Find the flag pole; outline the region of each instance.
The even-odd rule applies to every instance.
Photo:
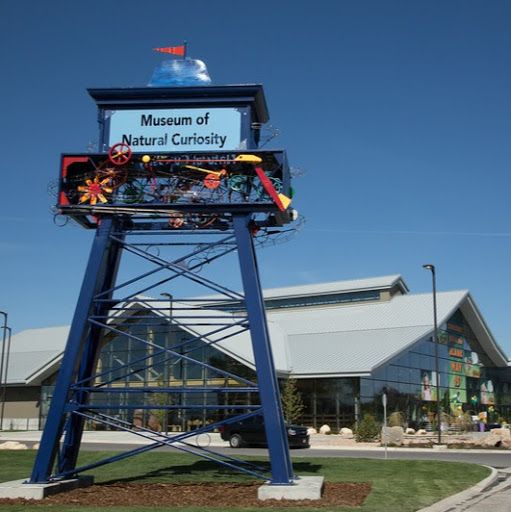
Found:
[[[185,39],[184,43],[184,47],[183,60],[187,59],[186,58],[187,48],[187,42]]]

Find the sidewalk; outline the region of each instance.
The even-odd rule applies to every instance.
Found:
[[[500,470],[492,469],[492,474],[486,479],[469,489],[441,501],[420,511],[423,512],[511,512],[511,468]],[[155,441],[152,437],[147,439],[128,432],[96,431],[84,431],[82,443],[103,443],[110,446],[118,444],[148,444]],[[328,449],[337,448],[345,450],[384,450],[384,447],[371,443],[357,443],[351,439],[342,439],[338,436],[312,435],[311,440],[311,448],[318,449]],[[0,445],[6,442],[15,442],[24,444],[31,448],[40,441],[42,431],[18,431],[16,432],[0,432]],[[222,441],[218,432],[190,437],[187,442],[203,447],[225,447],[229,445]],[[388,451],[431,451],[431,448],[423,448],[391,447]],[[482,450],[470,449],[471,453],[476,454]]]

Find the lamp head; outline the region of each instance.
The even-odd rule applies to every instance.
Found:
[[[435,271],[435,266],[431,264],[427,264],[423,265],[423,268],[430,270],[434,273]]]

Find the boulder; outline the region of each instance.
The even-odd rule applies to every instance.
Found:
[[[492,429],[492,431],[483,437],[475,440],[474,445],[484,448],[490,448],[494,447],[509,448],[511,447],[511,437],[506,433],[500,431],[504,429]]]
[[[351,436],[353,435],[353,431],[350,428],[344,427],[340,430],[339,434],[343,436]]]
[[[160,432],[162,430],[162,426],[161,424],[156,418],[153,414],[150,414],[148,422],[148,428],[154,431]]]
[[[0,445],[0,450],[26,450],[28,449],[27,445],[14,441],[9,441],[1,444]]]
[[[327,425],[325,424],[320,427],[319,433],[322,434],[330,434],[331,432],[331,428]]]
[[[432,446],[432,442],[430,440],[426,439],[414,438],[415,439],[411,439],[407,442],[409,447],[424,448],[429,448]]]
[[[309,427],[307,431],[308,434],[310,435],[314,435],[318,433],[316,429],[312,427]]]
[[[511,433],[509,429],[505,428],[498,428],[496,429],[492,429],[491,428],[490,433],[501,436],[502,438],[507,437],[511,438]]]
[[[416,431],[412,428],[407,428],[405,432],[408,435],[415,435]]]
[[[416,431],[416,435],[427,435],[428,432],[424,429],[420,429]]]
[[[143,425],[143,410],[141,409],[137,409],[134,411],[133,424],[138,427],[142,427]]]
[[[401,426],[392,427],[382,428],[381,437],[382,443],[385,443],[385,441],[389,444],[399,446],[403,445],[404,437],[404,430]]]

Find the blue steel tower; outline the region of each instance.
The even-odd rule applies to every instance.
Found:
[[[293,475],[254,246],[259,236],[272,237],[292,222],[290,175],[285,151],[258,150],[260,127],[269,118],[262,85],[215,86],[210,84],[164,85],[139,88],[95,89],[88,90],[97,105],[100,128],[100,151],[93,154],[62,154],[59,182],[58,211],[88,229],[96,231],[45,427],[29,484],[72,478],[86,470],[166,445],[239,469],[276,484],[292,485]],[[189,442],[194,435],[220,430],[223,424],[263,414],[271,467],[270,475],[258,467]],[[77,464],[84,427],[91,422],[104,428],[128,432],[151,442],[85,467]],[[196,357],[198,343],[210,346],[244,335],[251,338],[257,379],[238,376],[226,367],[216,367]],[[213,420],[169,434],[134,421],[134,411],[146,412],[150,409],[183,416],[193,411],[220,411]],[[217,378],[198,386],[188,386],[186,381],[145,382],[135,387],[127,385],[128,377],[150,370],[164,376],[170,365],[189,365],[193,363]],[[229,255],[237,255],[243,292],[236,291],[203,275],[204,266]],[[115,336],[122,336],[131,347],[145,347],[138,358],[109,369],[99,364],[101,349]],[[206,287],[211,295],[206,309],[200,299],[180,300],[168,293],[157,293],[162,286],[173,285],[179,279]],[[125,254],[145,262],[129,275],[119,272]],[[235,391],[253,397],[245,404],[208,399],[209,395],[228,397]],[[191,333],[186,340],[174,338],[177,324]],[[167,325],[169,334],[164,342],[153,333]],[[205,397],[201,404],[192,398],[198,394]],[[122,395],[130,400],[102,399]],[[135,318],[137,329],[129,328]]]

